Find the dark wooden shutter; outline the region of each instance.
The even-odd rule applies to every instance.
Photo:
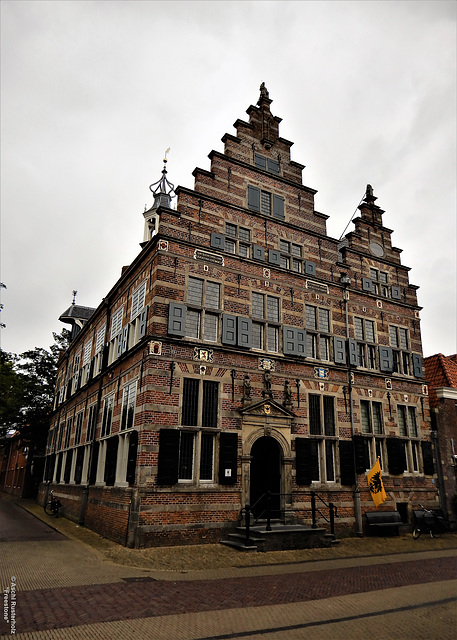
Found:
[[[402,297],[401,292],[401,288],[393,285],[392,287],[391,285],[391,295],[392,299],[399,300],[401,300]]]
[[[388,463],[389,473],[393,475],[402,475],[406,468],[406,463],[405,442],[397,438],[387,438],[386,440],[388,459]]]
[[[433,475],[435,471],[434,466],[432,443],[427,441],[422,441],[421,443],[423,462],[423,470],[425,475]]]
[[[392,373],[394,369],[394,364],[392,348],[384,346],[379,346],[379,356],[380,370],[386,373]]]
[[[222,319],[222,343],[235,346],[237,343],[237,320],[236,316],[229,314],[223,314]]]
[[[181,336],[185,336],[186,321],[186,317],[187,309],[185,305],[173,302],[169,302],[169,306],[168,329],[168,334],[183,337]]]
[[[264,261],[265,261],[265,251],[264,247],[256,245],[253,245],[252,250],[253,254],[252,257],[257,260]]]
[[[248,187],[248,208],[252,209],[252,210],[260,212],[260,189],[259,189],[250,185]]]
[[[351,486],[355,484],[354,461],[353,445],[352,441],[346,440],[340,440],[339,443],[340,469],[340,480],[342,485],[347,486]]]
[[[216,427],[218,422],[218,401],[219,383],[212,381],[203,381],[202,417],[202,427]]]
[[[96,480],[97,468],[98,464],[99,444],[98,440],[92,444],[90,458],[89,477],[89,484],[91,485],[95,484]]]
[[[301,357],[306,357],[306,331],[302,329],[297,329],[296,332],[296,355],[303,356]]]
[[[283,352],[285,355],[296,354],[296,328],[292,327],[284,326],[283,329]]]
[[[305,274],[312,276],[316,276],[316,264],[313,262],[306,260],[304,266],[304,270]]]
[[[250,348],[252,347],[252,319],[239,316],[237,318],[237,343],[239,347]]]
[[[318,441],[305,438],[295,438],[296,466],[296,481],[297,485],[310,485],[313,480],[319,480]]]
[[[423,378],[423,365],[422,356],[419,354],[414,353],[412,354],[413,372],[414,376],[418,378]]]
[[[148,307],[144,307],[140,314],[139,330],[138,337],[140,339],[142,339],[146,334],[147,325]]]
[[[116,476],[117,456],[119,440],[119,436],[113,436],[107,440],[106,450],[105,467],[104,480],[107,486],[112,486],[115,484]]]
[[[345,339],[334,335],[333,339],[334,361],[337,364],[346,364],[346,343]]]
[[[278,266],[282,265],[281,264],[281,255],[279,251],[270,249],[268,252],[268,262],[273,265]]]
[[[354,340],[350,338],[348,340],[348,346],[349,362],[351,366],[358,366],[358,362],[357,341]]]
[[[235,484],[237,480],[237,469],[238,447],[238,435],[234,433],[220,433],[219,450],[219,483],[225,485]]]
[[[284,211],[284,198],[275,194],[273,194],[273,213],[274,217],[278,218],[283,220],[285,216]]]
[[[131,431],[129,439],[129,443],[127,463],[126,478],[126,482],[128,482],[129,486],[133,486],[135,482],[136,465],[138,444],[138,431]]]
[[[279,163],[276,161],[268,158],[267,163],[268,170],[270,173],[279,174]]]
[[[369,450],[369,443],[368,439],[360,435],[356,435],[353,439],[355,452],[355,458],[356,468],[357,474],[362,474],[366,472],[370,465]]]
[[[161,429],[159,433],[159,451],[158,462],[157,485],[172,485],[178,482],[179,439],[179,431],[171,429]]]
[[[69,483],[70,479],[71,468],[73,455],[73,450],[68,450],[67,453],[65,468],[64,473],[64,481],[67,485]]]
[[[264,170],[266,170],[267,166],[267,159],[259,154],[255,154],[255,164],[257,168]]]
[[[211,234],[210,242],[210,246],[213,248],[220,249],[224,250],[225,246],[225,235],[219,233],[213,232]]]
[[[369,278],[362,278],[362,287],[363,291],[367,292],[372,293],[374,292],[374,288],[373,281]]]
[[[183,381],[182,414],[182,425],[191,426],[196,426],[198,423],[198,408],[199,386],[200,380],[192,378],[184,378]]]

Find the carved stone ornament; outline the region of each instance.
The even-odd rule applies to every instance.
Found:
[[[266,426],[264,429],[264,435],[268,437],[271,436],[272,431],[271,427]]]
[[[264,407],[264,411],[266,415],[269,415],[271,412],[271,405],[269,404],[265,404]]]
[[[325,368],[321,367],[314,367],[314,376],[315,378],[328,380],[329,376],[329,370]]]
[[[168,251],[169,246],[168,245],[168,241],[164,240],[160,240],[159,243],[159,250]]]
[[[149,342],[149,354],[152,355],[161,355],[162,353],[162,342],[158,341],[153,341]]]
[[[193,359],[199,361],[212,363],[213,361],[213,350],[209,349],[201,349],[195,346],[194,351]]]
[[[259,358],[259,369],[274,371],[275,371],[275,361],[272,360],[267,358]]]

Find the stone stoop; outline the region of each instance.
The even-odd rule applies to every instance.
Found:
[[[328,547],[339,543],[332,534],[326,532],[325,528],[314,528],[303,525],[275,525],[271,525],[271,531],[267,531],[265,525],[259,526],[258,525],[250,527],[250,534],[248,543],[246,540],[246,531],[244,527],[238,527],[234,533],[228,534],[227,539],[221,540],[221,544],[227,545],[242,551],[258,551],[262,552],[284,550],[289,550],[320,547]]]

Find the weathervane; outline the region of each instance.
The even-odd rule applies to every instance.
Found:
[[[72,291],[73,297],[72,305],[75,305],[76,300],[77,290],[74,290]]]

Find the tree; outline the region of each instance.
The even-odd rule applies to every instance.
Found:
[[[15,428],[19,420],[20,411],[22,407],[25,387],[26,382],[22,374],[18,373],[15,369],[18,359],[16,355],[0,350],[0,441],[4,438],[9,431]]]

